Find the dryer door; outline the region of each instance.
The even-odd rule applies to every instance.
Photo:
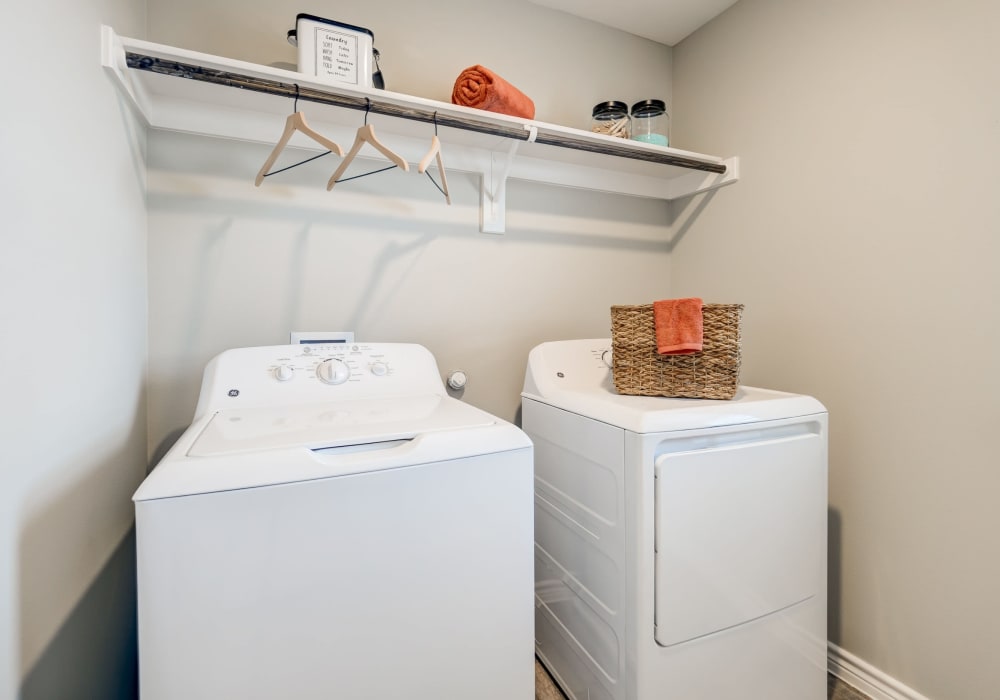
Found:
[[[743,430],[701,431],[698,436],[667,440],[661,444],[655,463],[656,576],[655,595],[656,640],[663,647],[739,625],[811,598],[824,587],[826,556],[826,442],[825,421],[818,419],[806,422],[745,425]]]

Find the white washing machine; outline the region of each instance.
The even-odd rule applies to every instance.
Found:
[[[193,423],[136,492],[140,688],[142,700],[320,700],[487,698],[494,700],[532,699],[534,686],[532,595],[532,444],[519,428],[447,395],[432,354],[416,344],[295,345],[238,349],[223,353],[208,364]]]
[[[535,501],[536,653],[572,700],[822,700],[826,699],[827,412],[821,403],[810,397],[743,386],[732,401],[624,396],[615,392],[609,367],[611,341],[601,339],[544,343],[530,352],[522,401],[522,426],[535,444]]]

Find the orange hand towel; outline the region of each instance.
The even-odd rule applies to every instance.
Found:
[[[535,108],[533,101],[511,84],[490,70],[480,65],[475,65],[463,70],[454,84],[451,100],[454,104],[530,119],[534,118]]]
[[[654,326],[658,353],[662,355],[684,355],[703,351],[703,331],[702,298],[683,298],[657,301],[653,303]]]

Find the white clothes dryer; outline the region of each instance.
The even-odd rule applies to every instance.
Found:
[[[362,343],[244,348],[224,352],[207,365],[194,421],[136,492],[140,689],[143,700],[410,699],[475,698],[531,700],[534,687],[532,600],[532,444],[519,428],[447,395],[432,354],[420,345]]]
[[[610,339],[547,342],[530,351],[522,401],[522,426],[535,445],[535,502],[536,652],[571,700],[822,700],[826,698],[827,411],[815,398],[743,386],[731,401],[625,396],[615,392],[609,367]]]

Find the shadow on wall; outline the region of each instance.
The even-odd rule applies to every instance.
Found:
[[[713,190],[707,193],[694,195],[671,201],[668,205],[669,219],[669,226],[671,234],[668,244],[668,249],[671,253],[685,236],[693,225],[717,194],[719,190]]]
[[[18,700],[133,700],[138,697],[137,600],[134,514],[130,496],[142,479],[145,465],[145,395],[140,391],[132,411],[133,423],[119,436],[101,438],[87,452],[87,460],[75,464],[58,479],[55,473],[37,484],[21,521],[18,545],[16,590],[20,621],[18,631],[22,675]]]
[[[406,198],[406,193],[397,193],[396,198],[371,193],[344,195],[335,204],[309,192],[292,201],[247,197],[244,192],[222,190],[211,197],[183,191],[159,191],[151,189],[148,195],[148,207],[153,214],[183,211],[187,214],[245,221],[297,224],[347,231],[365,230],[366,234],[376,235],[382,232],[424,234],[432,229],[434,237],[465,239],[478,230],[478,191],[474,205],[457,203],[451,211],[438,213],[424,201]],[[533,244],[564,244],[603,248],[661,251],[668,245],[668,226],[671,220],[668,203],[636,198],[623,207],[621,197],[600,193],[588,193],[588,199],[581,199],[575,190],[550,186],[530,186],[515,180],[508,185],[508,228],[505,234]],[[680,209],[677,217],[685,231],[708,205],[703,199],[699,203]],[[622,215],[613,220],[607,218],[609,210]],[[234,223],[223,221],[220,231]]]
[[[102,570],[94,580],[22,683],[19,700],[133,700],[138,698],[135,531],[133,526],[118,545]]]
[[[828,598],[827,631],[828,642],[841,645],[841,609],[842,553],[841,549],[842,537],[842,525],[840,513],[832,508],[828,508]]]

